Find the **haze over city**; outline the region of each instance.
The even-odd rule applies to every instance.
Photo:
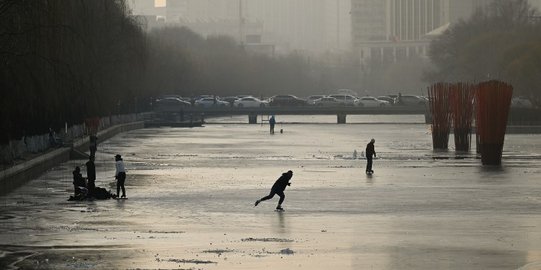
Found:
[[[0,269],[303,269],[310,270],[345,269],[412,270],[445,269],[541,270],[541,135],[541,0],[0,0]]]

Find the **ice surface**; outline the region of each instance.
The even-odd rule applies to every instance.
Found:
[[[495,269],[537,269],[541,261],[541,205],[540,167],[541,153],[540,135],[507,135],[505,143],[502,167],[482,167],[475,153],[432,152],[429,128],[419,117],[401,117],[398,124],[385,117],[347,117],[355,124],[337,125],[335,117],[317,116],[303,124],[303,116],[277,116],[277,130],[284,129],[284,134],[270,135],[266,125],[234,124],[248,121],[247,117],[208,119],[214,123],[201,128],[161,128],[137,130],[119,135],[99,145],[96,163],[99,186],[114,190],[114,154],[122,154],[128,171],[126,185],[129,200],[80,202],[66,201],[73,191],[71,172],[81,161],[72,161],[61,165],[0,199],[0,270],[16,266],[26,269],[109,269],[161,268],[202,269]],[[286,189],[285,212],[274,212],[278,197],[253,207],[255,200],[266,195],[276,179],[286,170],[294,170],[292,185]],[[371,138],[375,138],[378,157],[374,162],[375,175],[364,175],[365,160],[360,155]],[[359,159],[352,159],[356,149]]]

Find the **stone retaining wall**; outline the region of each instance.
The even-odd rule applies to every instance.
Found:
[[[72,149],[76,149],[82,152],[88,151],[89,140],[87,135],[86,136],[73,140],[70,145],[64,146],[49,152],[45,153],[25,162],[12,166],[7,169],[0,171],[0,195],[5,194],[33,179],[38,177],[49,169],[61,163],[69,160]],[[136,129],[144,128],[144,121],[115,125],[99,132],[97,134],[99,141],[103,141],[123,132]]]

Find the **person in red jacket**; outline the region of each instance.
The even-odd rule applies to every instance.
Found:
[[[281,177],[275,182],[271,189],[270,194],[260,199],[255,202],[255,206],[256,206],[263,201],[268,200],[274,197],[274,195],[278,195],[280,197],[276,210],[283,211],[283,209],[281,206],[285,198],[284,189],[292,184],[288,181],[293,177],[293,173],[290,169],[288,172],[283,173]]]

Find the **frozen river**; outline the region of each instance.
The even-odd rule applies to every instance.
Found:
[[[96,166],[99,186],[114,189],[114,154],[122,154],[128,171],[126,183],[128,200],[116,201],[71,202],[66,200],[72,193],[71,170],[85,161],[71,161],[55,168],[11,193],[0,197],[0,269],[21,267],[27,269],[447,269],[541,269],[541,135],[506,135],[502,168],[482,167],[474,152],[457,154],[453,151],[436,153],[432,151],[429,129],[420,116],[403,116],[395,120],[389,116],[348,116],[348,125],[337,125],[335,116],[277,116],[276,135],[269,135],[268,126],[240,124],[248,117],[209,119],[213,123],[201,128],[161,128],[136,130],[118,135],[98,146]],[[291,186],[286,189],[285,213],[274,212],[278,197],[254,207],[255,200],[266,195],[276,179],[288,169],[294,172]],[[365,160],[360,156],[370,138],[375,138],[378,157],[374,162],[375,175],[364,175]],[[358,159],[353,159],[354,149],[358,152]]]

